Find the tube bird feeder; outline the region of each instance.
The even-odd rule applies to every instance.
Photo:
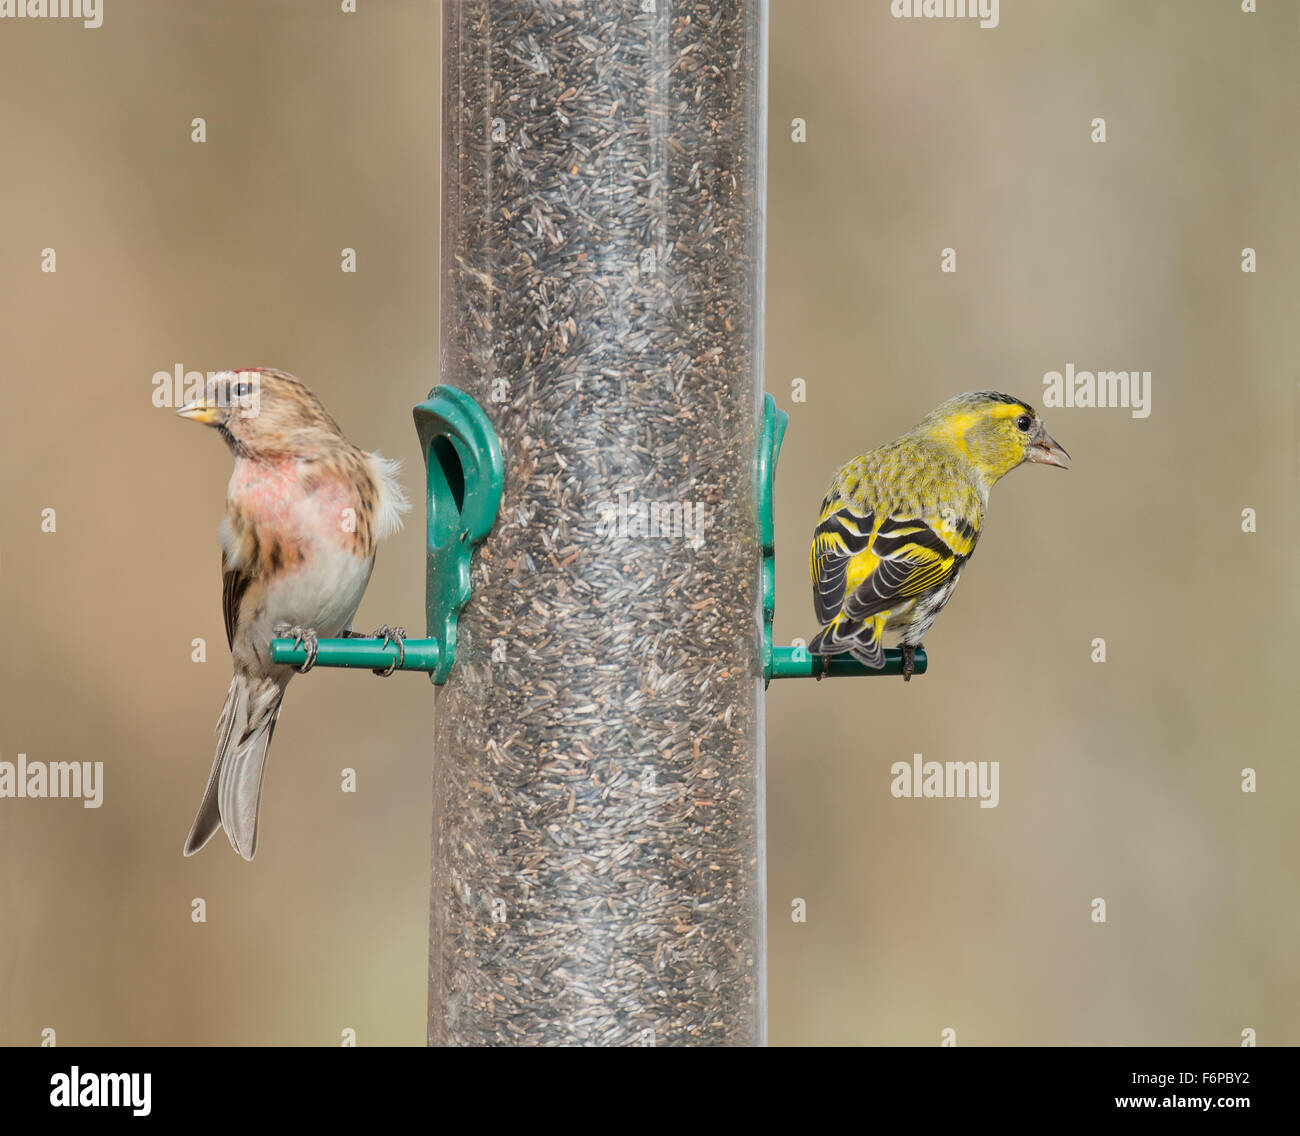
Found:
[[[428,1038],[431,1044],[761,1044],[765,1039],[763,723],[763,636],[754,460],[761,411],[766,13],[763,0],[447,0],[443,6],[443,93],[441,381],[481,406],[500,443],[503,477],[496,525],[474,554],[471,600],[458,615],[454,665],[436,688]],[[440,474],[456,494],[456,454],[443,451]]]

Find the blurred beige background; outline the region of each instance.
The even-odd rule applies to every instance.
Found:
[[[1151,417],[1116,409],[1047,409],[1048,426],[1074,456],[1074,470],[1021,469],[997,488],[980,550],[928,641],[932,671],[919,680],[776,683],[768,696],[770,1032],[773,1043],[937,1044],[945,1027],[963,1044],[1219,1044],[1300,1042],[1295,638],[1297,9],[1277,3],[1245,16],[1234,2],[1003,2],[996,30],[965,21],[891,19],[888,2],[774,2],[771,21],[767,385],[792,418],[778,477],[778,640],[812,635],[805,542],[833,466],[900,432],[950,393],[993,386],[1041,403],[1043,373],[1066,367],[1152,371]],[[154,371],[277,365],[307,378],[356,443],[405,460],[408,491],[424,498],[411,407],[437,379],[438,6],[385,0],[344,16],[336,3],[107,0],[101,29],[60,21],[0,21],[0,351],[4,380],[0,557],[6,649],[0,662],[0,760],[105,760],[105,804],[0,800],[0,1043],[37,1044],[46,1027],[64,1044],[335,1044],[346,1027],[364,1044],[424,1042],[431,687],[416,675],[380,680],[323,670],[295,683],[276,734],[258,860],[245,865],[219,840],[188,862],[179,855],[211,761],[212,731],[228,681],[215,533],[231,461],[216,437],[150,404]],[[929,760],[1000,760],[1001,805],[892,799],[888,766],[919,751]],[[384,549],[356,624],[423,626],[422,526],[418,520]],[[360,792],[339,792],[342,765],[357,768]],[[358,274],[339,272],[340,249],[358,249]],[[1242,247],[1258,250],[1258,274],[1239,271]],[[808,900],[809,923],[789,922],[794,896]],[[1240,792],[1242,767],[1258,770],[1259,793]],[[43,507],[57,509],[58,533],[39,532]],[[1259,532],[1240,532],[1242,508],[1258,510]],[[945,246],[957,249],[957,274],[938,271]],[[192,638],[207,639],[208,662],[190,662]],[[1089,662],[1093,638],[1106,638],[1109,661]],[[190,922],[193,897],[207,900],[208,923]],[[792,378],[807,380],[808,402],[791,404]],[[40,273],[44,247],[57,250],[57,274]],[[807,143],[790,142],[793,117],[807,120]],[[1107,899],[1107,924],[1088,918],[1096,896]],[[202,115],[208,142],[191,143],[191,118]],[[1110,140],[1089,142],[1098,115]]]

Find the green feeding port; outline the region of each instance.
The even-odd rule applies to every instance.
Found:
[[[885,665],[879,669],[870,668],[846,654],[827,657],[811,655],[803,646],[773,646],[773,625],[775,602],[775,562],[774,495],[775,472],[782,442],[789,420],[788,413],[777,409],[773,396],[766,393],[755,465],[759,539],[761,547],[761,591],[763,610],[763,663],[765,686],[774,678],[872,676],[902,675],[902,651],[897,648],[885,649]],[[918,647],[914,654],[914,675],[924,674],[929,666],[925,650]]]
[[[432,389],[428,399],[414,408],[414,417],[426,463],[428,504],[426,566],[426,612],[429,637],[441,644],[441,657],[430,675],[433,683],[445,683],[454,660],[457,618],[471,594],[470,569],[473,550],[489,533],[496,519],[503,490],[504,468],[500,444],[494,428],[478,404],[467,393],[445,384]]]
[[[445,683],[455,659],[457,617],[471,595],[470,568],[473,549],[486,537],[497,517],[504,481],[502,453],[495,430],[480,407],[466,392],[443,384],[432,389],[427,400],[415,406],[413,414],[426,466],[427,484],[426,614],[427,638],[404,640],[404,656],[395,669],[428,673],[435,684]],[[319,639],[316,666],[384,670],[398,662],[399,648],[380,638]],[[299,666],[307,661],[307,651],[289,638],[276,638],[271,643],[272,662]]]

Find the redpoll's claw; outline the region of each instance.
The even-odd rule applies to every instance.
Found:
[[[282,624],[274,628],[278,637],[293,637],[295,649],[305,647],[307,655],[305,662],[296,668],[299,673],[307,673],[315,666],[318,652],[318,633],[313,629],[300,626],[289,626]]]
[[[399,667],[404,663],[404,640],[407,634],[402,626],[390,627],[386,623],[373,633],[372,638],[383,638],[384,646],[395,644],[397,648],[397,656],[386,669],[375,669],[373,673],[382,677],[389,677]]]

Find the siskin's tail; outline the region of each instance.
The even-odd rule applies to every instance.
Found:
[[[863,664],[874,669],[880,669],[884,667],[883,635],[888,616],[888,612],[858,621],[851,621],[842,615],[838,616],[815,636],[807,648],[811,655],[833,655],[846,652]]]
[[[202,848],[217,830],[224,827],[234,849],[247,861],[254,857],[257,844],[259,807],[265,773],[268,750],[283,697],[284,686],[271,677],[259,678],[237,673],[233,678],[217,728],[218,740],[213,765],[200,807],[184,848],[184,856],[190,856]]]

